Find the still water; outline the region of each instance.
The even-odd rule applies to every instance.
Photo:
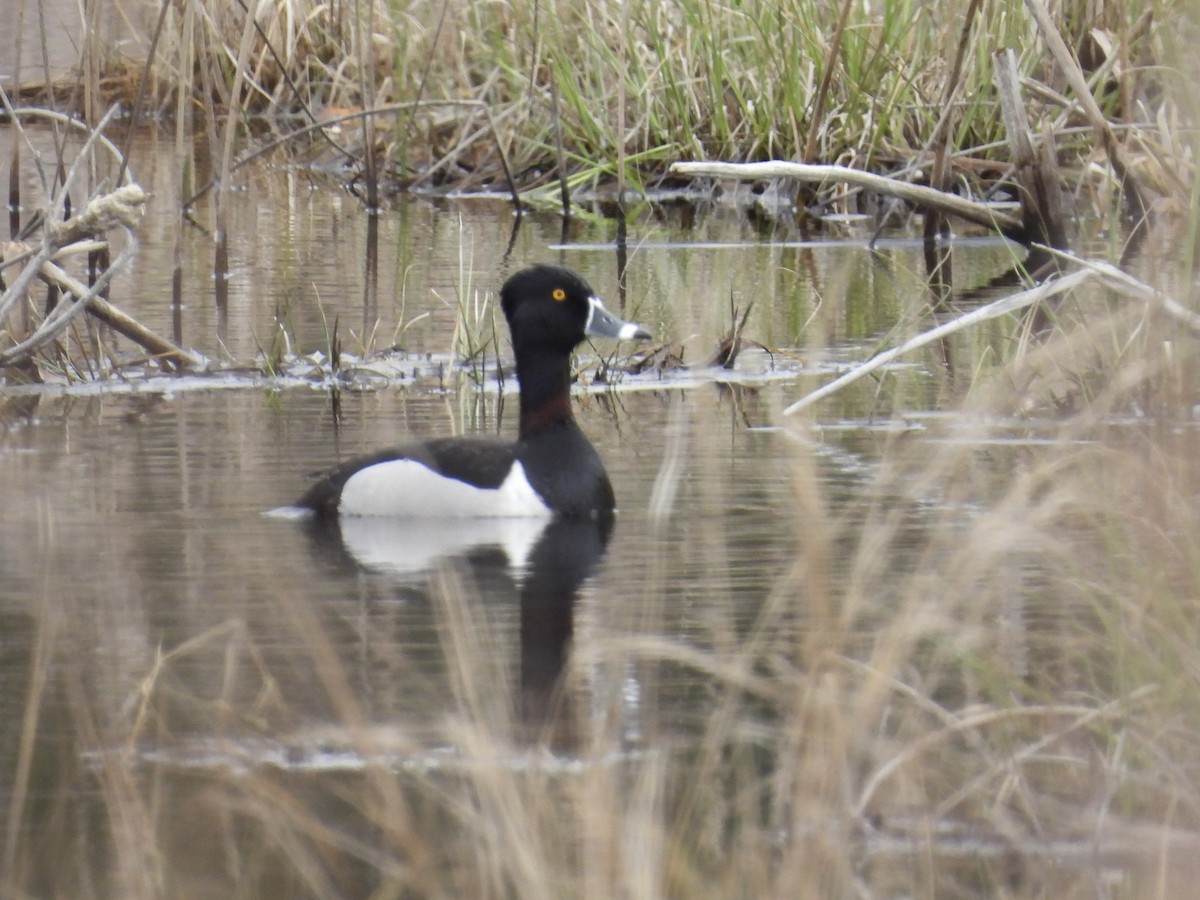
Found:
[[[495,829],[519,828],[522,807],[564,802],[559,781],[586,766],[609,766],[630,785],[650,776],[638,762],[665,751],[664,783],[684,782],[731,684],[753,685],[779,663],[767,655],[756,670],[740,669],[739,647],[768,620],[778,647],[801,643],[811,611],[795,566],[815,484],[824,511],[846,528],[888,442],[914,435],[963,393],[962,379],[1009,344],[1013,323],[981,329],[834,397],[804,429],[781,427],[781,409],[851,361],[929,321],[920,245],[897,238],[868,251],[863,226],[831,227],[814,236],[787,226],[754,226],[737,210],[634,209],[628,225],[628,282],[618,285],[615,222],[585,208],[564,235],[555,214],[514,215],[505,202],[410,198],[373,219],[334,183],[301,168],[261,167],[244,176],[230,202],[231,265],[228,309],[215,308],[211,231],[188,225],[182,230],[183,302],[171,308],[177,164],[153,135],[140,144],[133,171],[156,196],[139,234],[140,252],[112,299],[148,326],[213,361],[209,375],[11,388],[0,395],[1,768],[16,775],[5,795],[12,883],[37,896],[364,896],[386,884],[389,896],[472,895],[489,883],[516,897],[531,883],[497,877]],[[606,463],[621,509],[612,534],[558,527],[497,538],[426,526],[333,533],[265,514],[302,493],[308,472],[372,448],[430,435],[515,432],[514,384],[493,379],[496,350],[479,378],[456,366],[464,308],[487,318],[504,271],[534,261],[557,261],[581,271],[611,306],[683,349],[693,371],[594,376],[613,347],[584,347],[576,413]],[[997,241],[962,242],[956,261],[959,283],[982,284],[1009,264],[1010,249]],[[732,319],[748,310],[746,351],[732,372],[704,367]],[[1000,477],[1011,462],[1004,446],[981,452],[980,479]],[[323,368],[336,329],[347,377],[334,387]],[[738,711],[736,729],[764,728],[751,709]],[[583,838],[562,836],[562,859],[573,859]],[[541,787],[500,785],[518,771]],[[767,843],[787,833],[765,821]]]

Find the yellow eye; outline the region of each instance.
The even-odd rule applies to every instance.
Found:
[[[556,301],[561,302],[566,299],[566,292],[561,288],[554,288],[551,294],[552,298]]]

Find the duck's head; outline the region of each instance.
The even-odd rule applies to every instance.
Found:
[[[512,275],[503,285],[500,292],[501,304],[512,334],[514,350],[517,354],[533,349],[568,354],[588,335],[623,339],[651,339],[650,333],[633,323],[623,321],[610,313],[585,280],[576,273],[558,266],[536,265]]]

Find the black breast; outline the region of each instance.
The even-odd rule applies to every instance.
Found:
[[[522,463],[528,481],[550,507],[560,514],[569,517],[612,514],[615,506],[614,494],[602,462],[588,439],[573,420],[565,420],[542,428],[520,439],[517,445],[517,460]]]

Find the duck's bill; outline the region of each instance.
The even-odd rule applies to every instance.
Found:
[[[614,338],[622,340],[651,339],[652,335],[647,331],[634,323],[624,321],[611,314],[604,306],[600,299],[594,296],[590,299],[590,313],[584,330],[587,334],[595,336]]]

